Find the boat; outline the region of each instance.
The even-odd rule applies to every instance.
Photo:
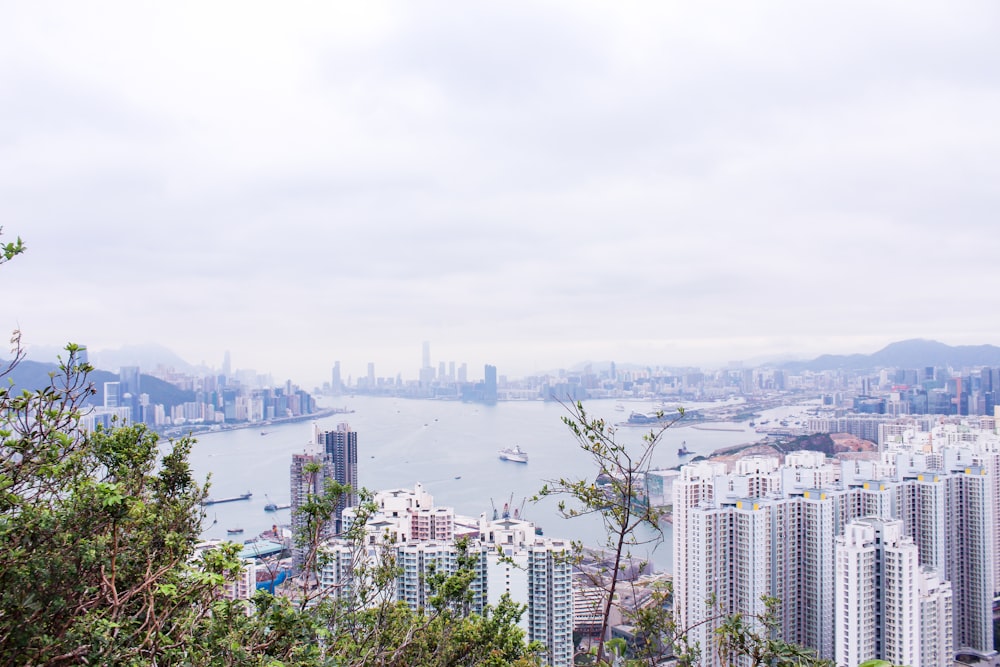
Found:
[[[232,497],[215,499],[209,498],[203,501],[201,505],[205,506],[224,503],[248,500],[252,498],[252,494],[249,490],[247,493]]]
[[[686,456],[694,453],[687,449],[686,445],[686,441],[682,441],[682,446],[678,450],[678,456]]]
[[[520,449],[519,445],[515,445],[513,448],[504,449],[499,451],[499,458],[503,460],[522,463],[528,463],[528,453]]]
[[[291,504],[280,505],[270,500],[264,507],[265,512],[276,512],[280,510],[289,509]]]
[[[227,534],[234,535],[238,534],[242,534],[244,531],[244,529],[240,527],[234,527],[236,528],[231,528],[227,529]]]

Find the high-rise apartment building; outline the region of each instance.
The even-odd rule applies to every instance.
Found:
[[[307,557],[307,549],[298,542],[307,536],[310,526],[307,518],[298,510],[309,501],[310,496],[318,496],[324,493],[328,482],[334,480],[334,468],[330,456],[322,450],[310,445],[302,454],[293,454],[290,469],[291,523],[294,543],[292,551],[293,567],[298,572]],[[324,526],[313,526],[315,535],[308,535],[308,539],[327,540],[335,535],[335,525]]]
[[[473,559],[474,578],[470,585],[471,597],[467,611],[482,612],[486,603],[496,604],[504,593],[528,608],[520,623],[529,638],[545,644],[547,664],[569,667],[573,664],[573,593],[569,542],[535,536],[535,526],[527,521],[507,517],[490,520],[484,515],[479,517],[477,529],[470,530],[469,520],[465,519],[466,554]],[[413,490],[397,489],[378,492],[373,499],[378,512],[367,520],[364,544],[353,544],[337,539],[327,542],[328,559],[320,575],[320,583],[334,595],[342,596],[351,590],[354,566],[361,560],[377,558],[388,549],[396,560],[398,574],[393,585],[383,598],[403,602],[415,609],[428,605],[432,593],[429,575],[433,572],[447,575],[457,572],[460,549],[455,539],[458,521],[452,508],[436,507],[430,494],[418,483]],[[357,509],[349,508],[344,512],[345,524],[350,525],[357,517]]]
[[[573,665],[573,606],[572,565],[567,557],[569,546],[567,542],[551,540],[537,540],[523,546],[527,553],[528,633],[529,640],[538,641],[546,647],[545,656],[548,664],[558,667]]]
[[[852,667],[873,658],[916,667],[948,667],[954,660],[951,646],[950,587],[930,570],[921,568],[917,546],[910,537],[903,536],[903,521],[865,518],[849,522],[837,539],[836,556],[837,587],[835,632],[837,666]],[[934,645],[921,641],[924,634],[938,638]]]
[[[981,463],[993,464],[992,454],[960,448],[924,453],[885,452],[878,460],[827,461],[813,454],[792,453],[782,468],[753,457],[739,461],[731,474],[719,463],[701,462],[683,467],[673,489],[675,611],[680,627],[694,627],[689,638],[700,646],[704,665],[722,665],[729,657],[716,654],[717,614],[741,614],[748,618],[763,611],[761,596],[776,598],[783,639],[815,649],[821,658],[834,659],[839,651],[849,661],[875,647],[864,659],[885,655],[898,664],[918,665],[922,655],[943,655],[940,649],[919,643],[925,632],[953,633],[947,650],[985,656],[992,655],[992,593],[994,589],[995,479]],[[861,614],[860,602],[843,600],[845,578],[856,576],[870,555],[875,567],[908,568],[906,600],[888,599],[907,620],[908,645],[899,636],[876,632],[873,645],[860,629],[848,639],[843,630],[844,604]],[[854,529],[845,548],[853,555],[851,575],[837,551],[837,539],[858,519],[869,522]],[[885,547],[880,526],[888,524],[899,547]],[[950,617],[948,627],[920,615],[920,608],[937,618]],[[928,589],[928,600],[913,596],[919,584]],[[892,580],[883,571],[875,583]]]
[[[350,487],[350,492],[343,495],[337,505],[334,520],[334,532],[339,535],[343,529],[342,513],[345,508],[354,506],[358,504],[357,432],[353,431],[347,423],[340,423],[334,431],[317,432],[316,443],[322,446],[325,453],[329,458],[333,469],[332,479],[341,484]]]

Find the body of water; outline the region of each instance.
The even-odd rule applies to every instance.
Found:
[[[292,453],[301,453],[312,438],[314,424],[327,431],[346,421],[358,434],[359,485],[368,489],[411,488],[418,481],[433,495],[436,505],[453,506],[458,514],[473,516],[501,509],[510,499],[524,517],[542,527],[546,536],[578,540],[589,546],[602,546],[605,532],[598,516],[563,519],[557,512],[557,500],[550,498],[536,504],[529,500],[547,480],[562,478],[594,478],[599,472],[560,419],[568,414],[565,407],[553,402],[504,402],[493,406],[456,402],[365,397],[339,397],[326,402],[355,411],[318,420],[198,435],[190,459],[198,478],[210,477],[210,496],[218,498],[253,492],[252,500],[206,506],[205,538],[227,538],[227,528],[242,528],[245,532],[231,539],[248,539],[276,524],[290,523],[290,509],[271,513],[263,511],[268,499],[280,505],[289,503],[289,467]],[[755,441],[760,437],[745,423],[723,425],[736,430],[712,431],[675,426],[664,433],[654,456],[654,467],[670,468],[681,461],[676,452],[683,442],[692,453],[706,455],[720,447]],[[650,412],[655,408],[649,403],[598,400],[584,404],[589,413],[613,423],[626,420],[630,411]],[[671,570],[670,525],[664,526],[664,543],[648,554],[660,569]],[[527,464],[500,461],[497,451],[518,444],[531,457]],[[618,436],[622,442],[638,447],[649,427],[619,427]],[[773,413],[793,411],[797,408],[777,408]]]

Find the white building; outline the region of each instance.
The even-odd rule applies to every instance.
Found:
[[[938,608],[936,619],[950,617],[954,640],[944,641],[945,631],[919,631],[918,594],[907,592],[908,597],[883,601],[906,606],[913,641],[904,646],[896,635],[876,634],[874,641],[887,641],[878,649],[898,664],[918,665],[923,656],[959,652],[991,656],[996,530],[997,475],[989,473],[997,463],[992,454],[949,447],[940,451],[914,453],[884,452],[878,461],[851,460],[838,463],[813,454],[790,454],[785,466],[753,456],[728,474],[720,464],[701,462],[683,467],[674,487],[674,601],[678,625],[693,628],[688,638],[699,645],[704,665],[721,665],[727,657],[716,655],[717,615],[742,614],[749,618],[763,611],[761,596],[776,598],[783,639],[815,649],[821,658],[850,660],[868,650],[862,635],[843,636],[843,618],[838,605],[854,604],[842,599],[845,573],[838,572],[836,541],[852,521],[868,517],[898,523],[913,592],[921,579]],[[916,643],[917,637],[940,636],[937,647]],[[915,566],[927,566],[937,579],[927,579]],[[809,482],[824,482],[823,486],[808,487]],[[893,569],[905,565],[892,561]]]
[[[573,656],[573,592],[569,542],[536,536],[532,522],[511,518],[488,519],[483,514],[475,524],[479,530],[465,542],[465,555],[477,573],[471,585],[472,601],[464,611],[482,613],[486,604],[496,605],[504,595],[528,607],[520,623],[530,641],[538,641],[545,645],[547,663],[559,667],[570,667]],[[329,556],[320,574],[320,584],[334,595],[345,596],[356,589],[357,574],[377,565],[380,556],[390,555],[399,569],[394,585],[384,593],[391,600],[404,602],[414,609],[429,607],[433,602],[435,578],[448,576],[458,571],[463,553],[455,537],[457,521],[453,509],[434,507],[432,496],[418,484],[413,490],[397,489],[377,493],[373,498],[378,510],[367,522],[364,545],[357,545],[341,540],[330,540],[324,548]],[[356,520],[357,510],[349,507],[344,513],[345,526]]]

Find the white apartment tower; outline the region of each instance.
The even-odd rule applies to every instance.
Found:
[[[836,624],[836,662],[839,667],[855,667],[864,661],[875,658],[913,667],[926,667],[921,664],[918,550],[911,539],[903,537],[902,521],[871,518],[852,521],[846,525],[842,536],[837,538],[836,559],[837,575]]]
[[[542,643],[546,646],[545,656],[547,664],[557,667],[570,667],[573,663],[573,602],[572,565],[568,557],[570,546],[568,542],[553,540],[538,540],[527,545],[528,638]]]
[[[836,662],[839,667],[854,667],[864,661],[875,658],[912,667],[949,667],[953,662],[951,635],[951,588],[930,569],[919,566],[918,549],[911,538],[903,535],[903,521],[865,518],[847,523],[842,536],[837,539]]]

